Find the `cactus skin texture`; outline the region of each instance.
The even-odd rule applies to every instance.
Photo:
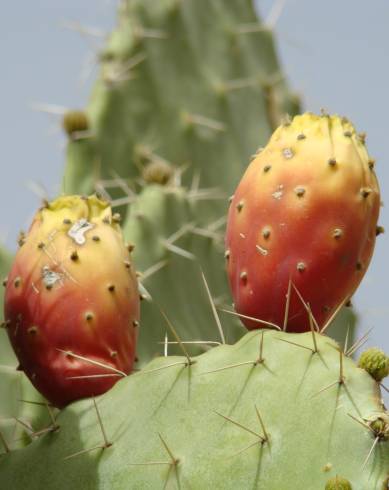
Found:
[[[120,377],[131,371],[135,357],[136,327],[139,317],[139,297],[136,280],[116,217],[107,203],[94,196],[87,198],[69,196],[59,198],[40,209],[36,215],[24,242],[16,256],[9,275],[5,293],[4,315],[9,338],[23,370],[36,388],[53,404],[60,407],[73,400],[102,393],[111,387]],[[84,380],[83,376],[93,376]]]
[[[380,382],[384,378],[389,375],[389,358],[381,349],[375,348],[371,348],[363,352],[358,361],[358,366],[366,370],[376,381]]]
[[[345,118],[307,113],[278,128],[265,148],[257,156],[248,168],[237,188],[230,206],[227,228],[226,244],[228,259],[227,269],[236,309],[239,313],[283,325],[286,297],[290,280],[309,304],[319,326],[323,326],[339,305],[353,294],[368,267],[374,247],[380,203],[380,194],[374,170],[374,161],[369,158],[364,142],[356,133],[354,127]],[[291,292],[287,326],[288,331],[309,331],[309,318],[293,287]],[[243,320],[249,329],[259,325],[250,321]]]
[[[61,411],[56,421],[61,429],[44,435],[25,448],[5,454],[0,459],[0,487],[5,489],[54,490],[147,489],[198,490],[202,489],[323,490],[340,475],[350,483],[352,490],[382,490],[389,473],[389,442],[382,432],[387,415],[382,404],[379,384],[343,353],[341,362],[337,343],[325,336],[316,334],[316,350],[310,333],[296,334],[264,330],[247,333],[237,344],[219,346],[198,357],[167,356],[155,359],[141,371],[121,380],[107,393],[96,399],[97,413],[93,400],[81,400]],[[105,437],[98,422],[98,415],[102,421]]]
[[[299,107],[298,97],[290,92],[278,61],[272,32],[259,20],[251,0],[162,0],[123,0],[120,6],[117,26],[110,36],[100,56],[100,73],[85,113],[90,125],[89,134],[76,139],[71,136],[67,150],[67,160],[63,185],[64,192],[81,194],[94,192],[96,183],[102,179],[112,179],[113,173],[124,179],[139,178],[146,155],[151,162],[163,159],[178,167],[185,165],[187,169],[183,176],[183,185],[190,185],[193,176],[200,175],[203,188],[217,186],[229,195],[235,186],[248,160],[258,146],[265,142],[286,113],[295,114]],[[221,201],[209,206],[208,213],[224,211],[225,205]],[[75,119],[65,115],[65,120]]]

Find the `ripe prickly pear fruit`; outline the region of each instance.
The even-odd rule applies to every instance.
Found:
[[[131,267],[128,251],[124,244],[117,216],[112,215],[109,204],[95,196],[87,198],[69,196],[59,198],[40,209],[37,213],[23,244],[17,253],[8,278],[5,294],[5,322],[10,340],[23,370],[37,389],[54,405],[61,407],[76,399],[100,394],[106,391],[119,379],[131,371],[135,356],[136,332],[139,319],[139,299],[136,276]]]
[[[319,326],[324,325],[339,305],[353,294],[368,267],[375,243],[380,202],[380,193],[374,170],[374,160],[369,158],[365,145],[364,137],[357,134],[352,124],[345,118],[307,113],[296,117],[276,130],[266,147],[258,153],[246,171],[232,199],[229,211],[226,238],[226,254],[228,274],[236,309],[241,314],[272,322],[296,332],[309,330],[310,326],[306,310],[292,286],[287,316],[284,326],[286,295],[292,283],[310,307]],[[248,329],[258,327],[258,323],[244,318],[244,322]]]

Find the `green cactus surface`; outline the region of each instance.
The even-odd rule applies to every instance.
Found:
[[[379,384],[340,351],[337,342],[318,334],[290,334],[272,330],[248,332],[237,344],[219,346],[197,357],[171,356],[156,358],[141,371],[118,382],[112,390],[95,400],[89,399],[74,403],[61,412],[55,422],[60,428],[44,435],[25,448],[2,455],[0,459],[0,488],[61,490],[70,488],[88,490],[104,489],[121,490],[125,488],[144,489],[249,489],[278,490],[286,487],[291,490],[337,488],[329,485],[339,475],[355,490],[382,490],[389,471],[388,413],[383,408]]]
[[[250,0],[160,0],[126,0],[121,3],[117,24],[100,56],[100,74],[83,119],[79,111],[72,111],[64,117],[64,128],[70,136],[63,188],[66,193],[92,193],[98,181],[111,179],[115,176],[125,179],[141,177],[143,166],[162,159],[176,167],[188,167],[183,176],[184,184],[189,184],[194,176],[199,176],[203,187],[217,187],[228,194],[233,191],[250,157],[267,139],[286,113],[295,114],[299,107],[298,98],[289,91],[278,61],[272,31],[260,21]],[[218,210],[224,209],[224,205],[216,206]]]

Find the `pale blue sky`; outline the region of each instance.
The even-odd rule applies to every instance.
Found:
[[[0,181],[0,239],[13,248],[18,230],[27,226],[39,202],[38,197],[30,190],[31,182],[40,183],[52,197],[56,194],[63,169],[64,140],[56,118],[31,110],[34,101],[70,107],[84,107],[95,74],[90,72],[101,39],[81,36],[64,28],[65,24],[77,22],[103,32],[109,31],[114,23],[116,2],[107,0],[38,0],[30,2],[7,2],[0,19],[0,55],[2,60],[0,102],[2,113],[1,151],[0,167],[2,174]],[[389,99],[388,95],[389,79],[389,1],[377,0],[368,4],[362,0],[328,0],[324,2],[308,0],[288,0],[275,28],[282,62],[293,89],[302,94],[306,110],[318,111],[322,107],[349,117],[359,130],[368,132],[368,148],[377,161],[377,169],[384,201],[389,201],[389,176],[387,150],[389,135]],[[361,315],[361,332],[374,325],[370,345],[379,344],[389,351],[389,297],[389,262],[386,251],[389,247],[389,232],[379,238],[372,264],[353,302]],[[266,18],[274,2],[269,0],[261,0],[258,5]],[[380,223],[389,231],[389,216],[385,206],[381,213]]]

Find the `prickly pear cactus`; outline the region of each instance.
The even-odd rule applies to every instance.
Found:
[[[183,178],[185,184],[189,184],[193,176],[200,175],[203,187],[218,187],[228,194],[233,190],[248,159],[260,144],[266,141],[285,113],[294,114],[298,109],[298,99],[289,92],[276,55],[272,32],[258,19],[252,2],[247,0],[162,0],[123,0],[120,5],[118,24],[100,56],[100,74],[84,117],[78,111],[65,116],[64,127],[69,136],[68,155],[63,185],[65,193],[91,193],[98,181],[119,176],[124,179],[139,177],[144,164],[162,160],[177,167],[188,166]],[[224,210],[224,205],[214,203],[218,211]]]
[[[287,489],[333,490],[340,481],[345,489],[362,490],[381,490],[386,487],[389,470],[389,417],[383,406],[378,383],[342,352],[334,341],[322,335],[290,334],[277,331],[248,332],[237,344],[216,347],[196,358],[171,356],[154,359],[145,369],[122,380],[109,392],[99,398],[80,401],[63,410],[55,421],[58,430],[44,435],[26,448],[3,455],[0,459],[0,487],[16,489],[102,489],[122,490],[126,488],[217,489],[253,488],[271,490]]]
[[[162,351],[161,343],[166,331],[170,341],[176,341],[170,331],[168,324],[161,322],[163,313],[167,314],[171,323],[182,332],[183,340],[216,342],[233,341],[242,336],[243,330],[236,318],[224,315],[222,319],[225,336],[220,330],[214,317],[213,306],[222,308],[229,298],[226,283],[223,256],[223,238],[217,221],[202,225],[197,224],[196,202],[186,190],[179,187],[165,187],[158,185],[149,185],[143,191],[131,207],[126,221],[123,226],[124,233],[135,245],[133,259],[139,269],[145,272],[138,277],[144,288],[141,292],[143,300],[137,352],[140,365]],[[211,298],[207,295],[202,272],[208,285]],[[207,344],[199,344],[198,349],[199,353],[207,348]]]

